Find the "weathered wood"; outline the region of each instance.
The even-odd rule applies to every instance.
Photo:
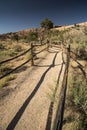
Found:
[[[59,98],[60,96],[59,102],[56,113],[56,116],[54,122],[53,130],[62,130],[63,120],[64,113],[64,109],[66,97],[67,84],[68,80],[68,73],[70,58],[70,44],[67,48],[67,56],[65,70],[63,79],[61,89],[60,95]]]
[[[31,43],[31,58],[32,56],[31,62],[31,66],[35,65],[34,64],[34,60],[33,53],[33,46],[34,48],[33,43]]]

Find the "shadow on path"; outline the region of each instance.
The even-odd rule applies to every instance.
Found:
[[[52,63],[49,67],[48,69],[47,67],[47,69],[43,74],[40,79],[38,83],[31,94],[29,96],[25,101],[19,110],[11,121],[7,127],[7,129],[5,130],[13,130],[17,124],[25,110],[27,106],[27,104],[28,106],[30,102],[35,95],[38,90],[39,89],[41,85],[44,80],[45,77],[47,73],[51,68],[55,66],[55,60],[57,56],[57,53],[56,53],[53,59]]]
[[[46,128],[45,130],[50,130],[51,129],[52,117],[53,113],[54,101],[51,101],[49,109],[47,121]],[[57,79],[57,83],[54,91],[53,96],[55,98],[57,90],[59,83],[60,78],[63,68],[64,61],[63,52],[62,54],[62,62],[59,74]]]

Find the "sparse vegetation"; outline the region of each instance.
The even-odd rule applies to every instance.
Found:
[[[33,41],[37,41],[38,39],[38,34],[39,33],[35,32],[31,31],[33,32],[29,32],[29,34],[28,38],[27,38],[29,42]]]
[[[1,42],[0,45],[0,51],[5,49],[5,48]]]
[[[0,80],[0,89],[7,86],[9,83],[9,81],[14,80],[16,77],[16,75],[12,74],[8,76],[3,79]]]
[[[14,33],[11,38],[13,41],[17,41],[18,43],[19,37],[16,33]]]
[[[87,97],[87,82],[83,75],[77,70],[79,70],[77,66],[77,69],[70,70],[69,79],[67,95],[66,106],[65,110],[64,121],[63,130],[86,130],[87,128]],[[69,43],[71,46],[71,50],[77,54],[76,59],[80,61],[87,61],[87,45],[86,28],[85,26],[85,30],[83,26],[75,25],[74,28],[71,28],[67,31],[63,31],[62,36],[60,34],[60,39],[64,39],[65,43],[64,43],[66,47]],[[87,69],[87,67],[84,68]]]
[[[5,74],[9,72],[10,70],[11,72],[11,67],[6,65],[4,65],[0,67],[0,76]]]
[[[0,41],[0,62],[1,62],[10,58],[15,57],[15,56],[20,54],[21,53],[25,50],[27,49],[27,44],[23,44],[16,42],[12,41],[8,40],[10,41]],[[13,61],[15,62],[11,62],[0,65],[0,77],[9,72],[18,65],[17,64],[16,62],[18,61]],[[15,76],[11,76],[14,74],[12,74],[9,76],[5,77],[5,78],[0,80],[0,87],[3,88],[1,87],[6,87],[9,83],[10,79],[11,80],[16,78],[11,78]],[[23,60],[22,58],[21,60]],[[20,59],[19,60],[20,62]]]
[[[87,91],[87,85],[86,81],[83,76],[79,75],[75,73],[75,74],[73,73],[69,78],[68,91],[66,103],[65,117],[64,121],[65,123],[63,127],[64,130],[74,130],[72,129],[77,130],[86,130],[87,128],[87,117],[86,119],[87,115],[87,93],[86,95]]]
[[[18,45],[17,44],[14,48],[14,52],[19,52],[23,51],[22,46]]]
[[[61,45],[62,42],[65,48],[66,48],[69,43],[71,46],[71,50],[77,54],[75,58],[81,62],[81,61],[85,61],[86,63],[86,64],[83,69],[85,70],[86,69],[87,70],[87,28],[82,26],[82,27],[75,24],[74,27],[72,27],[68,29],[62,30],[60,31],[55,28],[53,28],[53,23],[50,21],[46,19],[44,20],[46,21],[42,21],[41,26],[45,28],[41,28],[28,31],[21,33],[10,33],[6,36],[7,35],[3,35],[1,40],[0,41],[0,62],[7,59],[14,57],[20,54],[26,50],[30,47],[30,43],[39,43],[39,40],[41,44],[44,43],[55,43],[59,45]],[[79,68],[78,65],[74,64],[77,66],[75,68],[72,64],[70,67],[69,79],[68,86],[67,96],[66,103],[63,126],[63,130],[86,130],[87,128],[87,82]],[[5,74],[9,72],[13,69],[22,64],[26,61],[31,57],[31,51],[26,54],[26,55],[8,63],[4,64],[0,66],[0,77]],[[54,103],[54,105],[57,105],[59,96],[60,90],[57,90],[58,93],[55,92],[55,90],[56,82],[54,82],[52,86],[50,84],[49,92],[47,92],[47,96],[50,100],[51,103]],[[8,86],[11,82],[12,79],[13,81],[16,77],[18,75],[14,73],[2,79],[0,79],[0,88],[2,88]],[[39,82],[39,84],[42,83],[46,74],[50,68],[51,67],[50,65],[48,66],[47,64],[48,68],[43,74]],[[25,66],[17,71],[16,72],[18,73],[24,70],[29,66],[27,64],[27,67]],[[35,53],[38,49],[39,52],[40,48],[38,46],[33,49]],[[27,75],[22,75],[27,77],[32,73],[27,73]],[[43,45],[41,48],[43,49],[48,45]],[[39,64],[39,60],[38,60],[34,62],[37,64],[37,61]],[[3,40],[4,36],[8,38]],[[26,77],[23,77],[22,81],[19,83],[22,83],[23,79]],[[87,76],[87,72],[85,71],[86,72],[86,76],[85,77]],[[39,87],[38,89],[35,91],[38,91]],[[25,81],[29,82],[28,80]],[[52,50],[54,48],[53,46]],[[45,57],[47,55],[46,53]],[[36,59],[38,59],[37,56]],[[39,79],[39,77],[36,78]],[[48,60],[47,63],[48,65]],[[43,67],[45,66],[44,64]],[[22,73],[19,75],[20,76]],[[32,79],[31,82],[33,81]]]

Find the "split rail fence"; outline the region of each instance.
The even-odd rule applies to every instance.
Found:
[[[65,69],[62,85],[62,88],[61,89],[59,102],[58,107],[56,114],[55,120],[54,123],[53,130],[62,130],[63,121],[64,109],[65,102],[66,96],[67,85],[68,77],[68,73],[70,58],[70,45],[67,49],[67,53],[66,57],[67,55]],[[1,76],[0,75],[0,79],[1,79],[12,73],[18,69],[22,66],[29,62],[31,62],[32,67],[34,64],[34,57],[38,54],[44,51],[44,50],[48,50],[49,46],[49,44],[45,43],[40,45],[39,44],[35,45],[37,44],[33,45],[35,44],[31,44],[31,47],[27,50],[19,55],[18,55],[14,57],[1,62],[0,61],[0,66],[4,64],[5,63],[9,62],[22,56],[25,55],[25,54],[30,52],[31,54],[31,56],[27,61],[13,69],[7,73]],[[37,52],[33,50],[36,48],[42,46],[40,47],[44,46],[45,47],[41,50]]]
[[[22,56],[23,56],[28,53],[32,54],[31,55],[29,59],[20,65],[6,73],[2,75],[0,75],[0,79],[2,79],[12,73],[19,69],[20,67],[25,65],[26,63],[31,62],[31,66],[35,65],[34,64],[34,57],[38,54],[46,50],[47,49],[48,51],[49,45],[50,44],[44,43],[43,44],[39,45],[41,44],[34,44],[36,45],[32,44],[31,43],[31,47],[29,49],[22,53],[16,56],[6,60],[2,60],[4,61],[0,62],[0,66],[4,66],[3,65],[8,63],[9,62],[21,57]],[[35,53],[34,51],[36,47],[37,48],[38,47],[44,47],[39,51]]]
[[[70,44],[68,48],[67,49],[66,57],[67,55],[66,60],[64,75],[62,83],[62,89],[61,87],[60,97],[57,109],[56,116],[54,121],[53,130],[62,130],[63,122],[64,110],[66,95],[67,86],[68,76],[69,65],[70,59]]]

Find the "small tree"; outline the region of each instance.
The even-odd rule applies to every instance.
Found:
[[[18,43],[19,37],[18,35],[14,33],[12,37],[10,38],[14,41],[17,41]]]
[[[43,20],[40,24],[42,28],[48,29],[53,28],[53,24],[52,21],[47,18]]]

